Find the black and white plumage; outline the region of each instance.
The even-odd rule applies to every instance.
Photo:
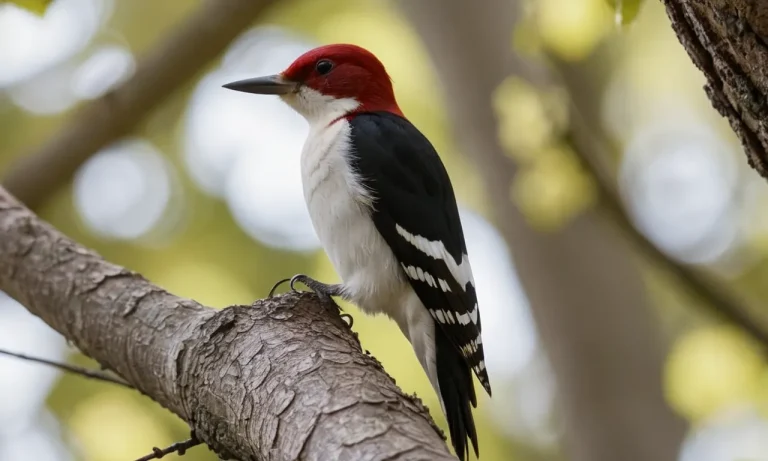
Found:
[[[484,364],[479,311],[472,272],[469,263],[463,231],[451,182],[439,157],[432,145],[408,120],[387,112],[358,114],[351,119],[351,148],[349,155],[351,165],[372,197],[371,216],[377,229],[393,252],[421,301],[441,328],[442,335],[454,346],[477,376],[484,388],[490,393],[490,386]]]
[[[348,45],[332,45],[314,50],[301,57],[282,75],[231,83],[230,88],[265,94],[280,94],[282,99],[308,120],[311,129],[300,158],[305,199],[316,233],[343,283],[332,286],[309,280],[312,287],[332,295],[340,295],[370,314],[383,313],[394,320],[411,344],[441,402],[456,453],[463,461],[469,452],[467,437],[478,454],[477,434],[471,410],[477,403],[472,377],[472,371],[490,396],[491,389],[484,361],[480,315],[462,227],[451,181],[434,147],[400,112],[382,64],[367,51]]]
[[[352,118],[350,163],[373,198],[370,214],[376,228],[394,254],[415,293],[436,324],[434,334],[437,375],[437,388],[454,438],[465,434],[477,445],[476,434],[469,404],[477,406],[470,369],[474,372],[490,396],[491,390],[485,366],[477,299],[462,228],[451,182],[440,159],[431,144],[410,122],[394,114],[382,112],[361,114]],[[459,440],[456,451],[463,450]]]

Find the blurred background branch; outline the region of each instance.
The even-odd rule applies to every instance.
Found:
[[[3,175],[2,184],[12,194],[32,209],[37,209],[51,194],[70,182],[75,172],[91,155],[134,130],[151,112],[183,85],[189,82],[224,51],[229,44],[257,19],[275,0],[206,0],[192,16],[185,21],[143,59],[138,64],[135,74],[121,86],[79,109],[79,113],[36,151],[24,156]]]

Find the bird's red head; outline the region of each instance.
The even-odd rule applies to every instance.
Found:
[[[301,112],[300,104],[321,104],[310,101],[312,92],[320,93],[328,103],[339,100],[352,101],[357,105],[344,115],[364,112],[385,111],[402,116],[394,95],[391,80],[384,66],[375,55],[361,47],[349,44],[333,44],[312,49],[299,57],[285,70],[278,75],[245,80],[225,85],[226,88],[253,93],[286,95],[285,99]],[[288,101],[292,95],[305,101]]]
[[[322,94],[336,98],[347,98],[354,99],[361,104],[357,111],[387,111],[401,114],[395,98],[391,81],[384,66],[377,57],[367,50],[358,46],[349,44],[336,44],[318,47],[305,53],[294,61],[282,74],[287,80],[298,82]]]

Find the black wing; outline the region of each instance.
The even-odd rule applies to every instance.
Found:
[[[393,251],[414,290],[439,327],[435,329],[436,336],[438,379],[454,446],[461,457],[467,449],[464,438],[469,435],[477,453],[477,443],[469,403],[476,407],[476,399],[469,369],[473,370],[490,396],[491,390],[485,368],[483,348],[480,337],[481,327],[475,289],[466,255],[466,246],[452,185],[440,158],[429,141],[407,120],[388,112],[360,114],[351,120],[352,165],[374,197],[372,217],[378,230]]]

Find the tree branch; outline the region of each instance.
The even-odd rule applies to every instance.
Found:
[[[741,141],[750,165],[764,177],[768,178],[768,88],[768,7],[765,1],[743,0],[662,0],[677,36],[694,63],[705,75],[707,82],[704,88],[713,105],[729,122]]]
[[[404,395],[373,357],[365,355],[335,308],[310,294],[289,294],[256,302],[251,306],[234,306],[218,311],[168,293],[136,274],[106,261],[52,229],[0,188],[0,287],[72,342],[83,352],[124,378],[127,382],[188,422],[197,438],[210,446],[220,457],[247,460],[390,459],[453,459],[421,400]]]
[[[66,185],[80,165],[96,152],[123,136],[132,132],[149,113],[222,53],[230,43],[276,0],[207,0],[199,11],[142,60],[138,63],[136,73],[121,86],[81,108],[79,113],[38,151],[23,157],[6,174],[1,183],[7,190],[32,209],[38,208],[51,193]]]

